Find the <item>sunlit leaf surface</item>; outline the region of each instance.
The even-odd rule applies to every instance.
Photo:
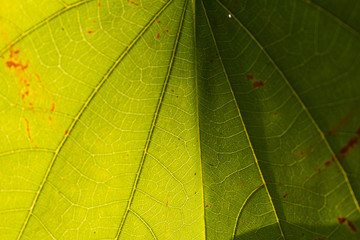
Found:
[[[291,0],[285,1],[243,0],[0,0],[0,239],[215,239],[359,239],[360,233],[360,93],[360,2],[356,0]]]

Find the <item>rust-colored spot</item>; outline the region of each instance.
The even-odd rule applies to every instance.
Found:
[[[300,154],[300,156],[303,156],[304,155],[304,151],[301,151]]]
[[[130,0],[127,0],[127,2],[132,4],[138,6],[139,4]]]
[[[249,80],[253,80],[254,79],[254,75],[250,74],[248,74],[247,76],[246,74],[246,79]]]
[[[26,70],[24,69],[28,68],[28,61],[26,65],[23,65],[21,62],[17,63],[13,61],[9,60],[11,61],[7,61],[6,64],[8,68],[14,67],[15,68],[19,68],[23,70]]]
[[[166,206],[168,206],[169,201],[167,199]]]
[[[159,40],[160,37],[160,33],[157,33],[157,37]]]
[[[28,119],[24,118],[26,119],[24,119],[26,123],[26,129],[28,138],[31,140],[30,125]]]
[[[277,116],[278,114],[278,112],[274,112],[274,115]]]
[[[157,22],[158,24],[162,22],[160,21],[159,19]]]
[[[52,107],[50,111],[53,112],[54,112],[55,108],[55,104],[53,103],[52,102]]]
[[[167,28],[166,30],[167,34],[169,31]]]
[[[347,220],[347,223],[350,228],[353,232],[356,232],[357,230],[355,226],[351,221]]]
[[[331,163],[331,161],[326,161],[325,164],[325,166],[329,166]]]
[[[338,222],[341,224],[345,222],[346,220],[346,218],[342,217],[343,218],[338,218]]]
[[[41,83],[41,79],[39,75],[36,73],[34,74],[40,83]]]
[[[347,145],[343,147],[340,151],[340,154],[343,155],[345,154],[353,147],[358,143],[358,137],[353,137],[355,138],[351,138],[348,142]]]
[[[288,195],[288,193],[287,193],[283,196],[284,200]]]
[[[254,88],[258,88],[259,87],[264,86],[264,82],[260,81],[256,82],[254,82],[253,85]]]
[[[69,130],[66,130],[65,132],[66,136],[69,132]]]
[[[102,2],[98,1],[98,7],[101,7],[101,3]]]
[[[94,32],[92,30],[88,30],[87,32],[88,34],[92,34]]]
[[[351,114],[348,114],[348,115],[337,123],[328,133],[329,135],[333,135],[337,133],[337,131],[341,128],[350,120]]]

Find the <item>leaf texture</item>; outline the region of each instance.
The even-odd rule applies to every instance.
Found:
[[[297,239],[358,239],[360,226],[360,152],[358,142],[360,138],[360,26],[360,3],[355,0],[342,1],[302,0],[282,1],[246,0],[91,0],[71,1],[63,0],[11,1],[0,0],[0,204],[0,239]]]

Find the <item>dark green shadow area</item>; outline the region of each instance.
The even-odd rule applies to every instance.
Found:
[[[290,240],[343,240],[356,240],[360,239],[360,234],[357,228],[355,233],[349,226],[346,221],[341,224],[330,225],[326,226],[317,226],[302,224],[293,225],[282,222],[283,229],[286,233],[285,235],[285,239]],[[277,224],[273,224],[259,229],[253,230],[241,235],[236,235],[234,239],[237,240],[279,240],[284,239],[281,235]],[[329,232],[328,236],[320,234],[322,232]],[[359,225],[360,221],[355,222],[352,224]],[[313,231],[308,230],[312,229]]]

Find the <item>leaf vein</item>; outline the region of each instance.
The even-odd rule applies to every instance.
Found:
[[[278,225],[282,238],[285,239],[285,237],[274,205],[273,202],[272,198],[267,187],[266,182],[263,175],[254,149],[247,130],[239,107],[231,84],[226,70],[222,60],[220,52],[218,47],[216,41],[210,22],[204,5],[203,0],[201,0],[201,1],[205,15],[214,44],[216,48],[217,54],[222,68],[227,82],[232,95],[233,100],[235,105],[238,112],[238,115],[245,132],[247,139],[249,145],[257,167],[262,181],[266,191],[269,198],[270,203],[273,209],[274,215],[278,224]],[[224,6],[217,0],[216,0],[220,6],[221,5],[224,9]],[[232,12],[231,15],[233,16]]]
[[[156,123],[166,90],[168,82],[171,72],[173,65],[176,52],[179,42],[180,35],[185,15],[187,3],[189,1],[185,0],[184,6],[180,22],[179,27],[174,45],[167,73],[157,105],[153,118],[147,139],[145,145],[141,160],[139,166],[130,196],[126,209],[122,219],[117,233],[115,239],[119,239],[122,230],[133,200],[137,186],[142,170],[150,143]],[[166,8],[172,1],[172,0],[165,5],[159,13],[155,16],[154,21]]]

